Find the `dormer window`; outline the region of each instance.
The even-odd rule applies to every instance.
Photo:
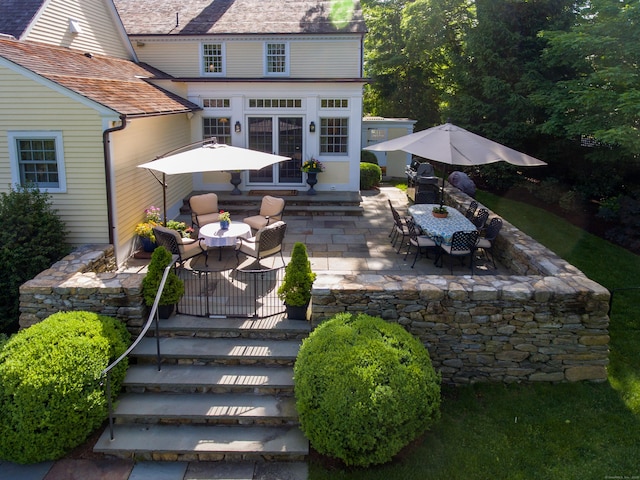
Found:
[[[288,75],[289,68],[288,53],[288,43],[265,43],[265,65],[266,75]]]
[[[207,43],[202,45],[202,67],[204,75],[215,75],[219,76],[224,75],[224,45],[221,43]]]

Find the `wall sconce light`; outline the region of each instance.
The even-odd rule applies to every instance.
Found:
[[[241,133],[241,125],[239,121],[236,121],[235,126],[235,133]]]
[[[309,126],[309,132],[314,133],[316,131],[316,127],[314,122],[312,121]]]

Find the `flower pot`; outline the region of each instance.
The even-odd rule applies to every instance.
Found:
[[[174,303],[170,305],[158,305],[158,315],[160,319],[167,319],[171,317],[173,313],[175,308],[175,307]]]
[[[432,211],[432,215],[436,218],[447,218],[448,216],[448,212],[443,213],[433,212]]]
[[[238,187],[240,184],[242,180],[241,179],[240,172],[232,172],[231,174],[231,178],[230,182],[234,187],[234,188],[231,193],[231,195],[241,195],[242,193],[240,189]]]
[[[230,224],[230,221],[220,221],[220,228],[224,230],[228,229]]]
[[[314,188],[314,185],[318,183],[317,177],[317,173],[319,172],[313,172],[309,171],[311,172],[307,172],[307,178],[306,182],[310,187],[308,191],[307,192],[308,195],[316,195],[317,193]]]
[[[150,238],[146,237],[140,237],[142,247],[145,252],[152,252],[157,248],[157,244],[154,242],[152,242]]]
[[[289,305],[285,304],[287,317],[288,319],[297,320],[301,320],[306,321],[308,320],[307,315],[309,304],[302,306],[297,306]]]

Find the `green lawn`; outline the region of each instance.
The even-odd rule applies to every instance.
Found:
[[[611,321],[609,381],[605,383],[510,385],[482,385],[443,388],[442,419],[421,441],[389,464],[375,468],[347,470],[312,461],[309,476],[311,480],[326,480],[493,479],[572,479],[640,478],[640,290],[615,291]],[[586,275],[610,289],[640,286],[640,257],[588,233],[543,210],[478,191],[479,201],[583,271]]]

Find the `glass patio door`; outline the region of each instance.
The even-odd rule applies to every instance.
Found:
[[[290,160],[266,167],[258,171],[250,171],[249,178],[249,183],[259,184],[284,185],[302,184],[302,173],[300,169],[302,162],[303,140],[303,117],[248,117],[248,148],[268,153],[274,153],[292,158]],[[273,124],[278,125],[275,130]],[[273,148],[277,144],[277,150]]]

